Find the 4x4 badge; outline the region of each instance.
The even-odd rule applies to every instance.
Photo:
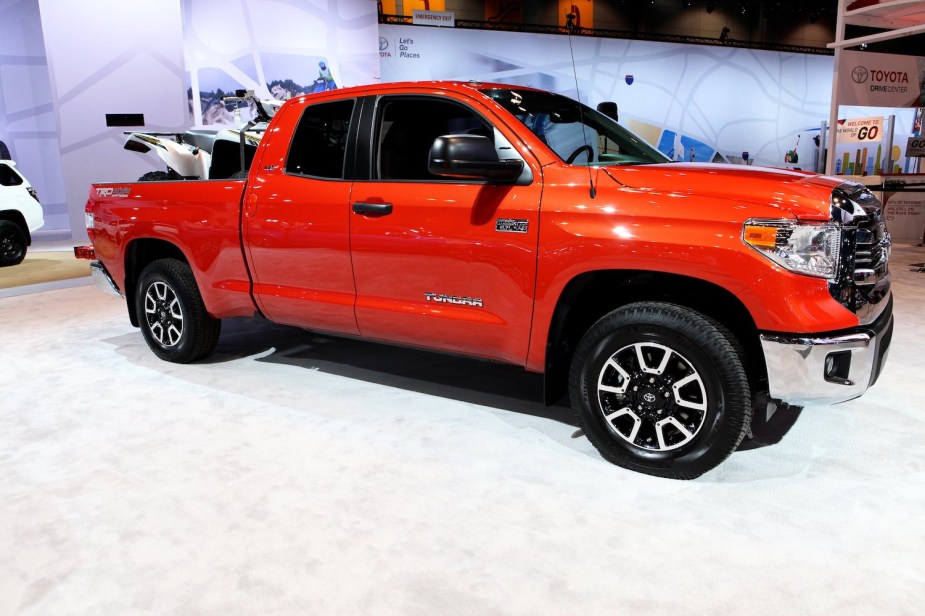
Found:
[[[528,221],[521,219],[513,219],[499,218],[496,222],[496,231],[502,232],[523,233],[527,233],[528,229]]]

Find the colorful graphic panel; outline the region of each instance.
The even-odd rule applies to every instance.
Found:
[[[377,33],[377,4],[367,0],[327,1],[294,0],[287,2],[268,0],[181,0],[189,87],[187,92],[193,125],[221,126],[240,125],[252,119],[251,109],[223,99],[238,90],[253,90],[258,97],[285,100],[299,95],[372,82],[378,78]]]

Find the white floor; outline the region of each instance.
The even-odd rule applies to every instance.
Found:
[[[156,360],[128,321],[123,304],[89,285],[0,298],[0,572],[0,615],[241,615],[646,614],[889,615],[925,613],[925,360],[925,274],[911,273],[907,263],[925,260],[925,249],[904,247],[894,253],[897,329],[886,373],[865,397],[839,406],[807,408],[779,445],[735,453],[724,466],[694,482],[673,482],[626,472],[601,460],[584,438],[574,438],[568,409],[536,403],[540,379],[517,369],[332,338],[248,320],[228,321],[216,358],[208,363],[180,367]]]

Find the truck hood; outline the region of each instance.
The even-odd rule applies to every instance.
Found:
[[[801,172],[778,169],[726,164],[667,163],[641,166],[603,167],[604,172],[625,189],[636,191],[672,195],[697,196],[765,206],[779,211],[782,217],[792,216],[803,220],[829,220],[832,189],[843,183],[840,179]]]

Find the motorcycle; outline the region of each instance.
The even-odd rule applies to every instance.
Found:
[[[154,152],[167,167],[167,171],[152,171],[142,175],[138,181],[214,179],[232,179],[246,176],[251,161],[268,123],[284,101],[273,99],[257,99],[252,90],[238,90],[234,96],[224,97],[223,102],[238,105],[245,103],[254,110],[254,119],[240,128],[216,130],[208,129],[191,129],[182,133],[166,132],[126,132],[127,138],[123,147],[128,150],[143,153]]]

